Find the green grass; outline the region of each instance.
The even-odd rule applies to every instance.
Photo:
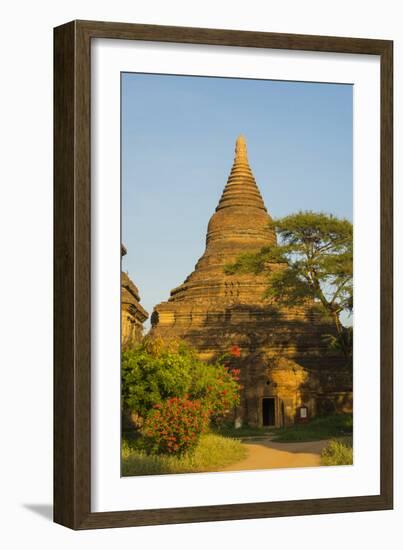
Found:
[[[263,436],[270,432],[270,428],[252,427],[247,426],[243,426],[239,428],[236,428],[232,426],[225,426],[214,429],[214,432],[225,437],[240,438],[244,437]]]
[[[296,442],[311,441],[334,438],[352,435],[353,425],[352,414],[336,414],[331,416],[321,417],[317,417],[305,424],[296,424],[279,430],[274,433],[273,441],[282,442]]]
[[[345,438],[337,440],[331,440],[328,444],[323,450],[321,456],[321,464],[325,466],[344,465],[349,465],[353,464],[353,453],[352,438]]]
[[[236,462],[246,457],[247,451],[241,444],[239,440],[227,438],[216,434],[209,433],[202,436],[194,452],[190,454],[182,456],[154,455],[147,454],[145,450],[141,449],[137,442],[124,439],[122,442],[122,475],[127,476],[157,474],[168,474],[213,471]]]

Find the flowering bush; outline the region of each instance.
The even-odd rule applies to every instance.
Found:
[[[230,414],[234,407],[239,404],[240,395],[239,370],[233,367],[237,365],[241,350],[235,345],[225,359],[210,364],[198,359],[196,352],[180,341],[165,342],[157,338],[145,338],[142,343],[131,349],[124,350],[122,354],[122,408],[125,415],[137,429],[144,435],[147,446],[152,452],[180,454],[192,449],[196,445],[201,433],[211,421],[217,425]]]
[[[187,397],[179,398],[175,397],[155,406],[147,414],[142,432],[146,438],[151,452],[170,454],[181,454],[193,450],[197,444],[201,435],[208,425],[209,419],[209,410],[199,400],[191,401]]]
[[[240,353],[239,347],[233,345],[227,361],[219,361],[215,363],[206,363],[197,358],[196,353],[182,342],[164,342],[156,338],[146,338],[143,343],[132,349],[124,350],[122,354],[122,393],[124,410],[136,415],[143,419],[156,403],[162,403],[174,397],[185,398],[202,401],[211,415],[214,421],[232,410],[239,402],[239,370],[231,368]]]
[[[192,396],[202,401],[210,412],[210,416],[214,423],[219,423],[225,416],[229,414],[234,407],[239,404],[240,392],[240,387],[239,380],[240,370],[223,366],[211,365],[203,364],[200,368],[192,389]]]

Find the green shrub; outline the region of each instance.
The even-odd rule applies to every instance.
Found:
[[[321,456],[321,464],[326,466],[341,465],[349,465],[353,464],[353,455],[352,438],[345,438],[342,440],[331,440],[328,444],[323,450]]]
[[[185,398],[171,398],[165,402],[155,405],[152,410],[148,412],[142,432],[146,438],[150,451],[154,453],[172,454],[176,454],[180,455],[193,450],[196,446],[202,433],[207,427],[209,419],[209,412],[200,401],[191,401]]]
[[[179,344],[175,346],[163,346],[161,342],[157,340],[146,339],[143,343],[132,349],[122,351],[122,388],[123,408],[144,418],[148,411],[156,404],[173,397],[183,397],[188,391],[192,378],[192,367],[194,358],[190,350]]]

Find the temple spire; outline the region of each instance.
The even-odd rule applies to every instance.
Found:
[[[246,141],[243,135],[239,135],[236,141],[235,154],[235,162],[243,162],[247,164],[248,164],[247,152],[247,148]]]
[[[215,211],[230,207],[250,207],[260,209],[266,211],[263,200],[248,162],[246,141],[244,135],[239,135],[236,141],[235,150],[235,156],[230,174],[218,205]]]

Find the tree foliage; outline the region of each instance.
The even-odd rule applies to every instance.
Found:
[[[326,313],[332,317],[337,333],[338,344],[349,361],[352,351],[351,340],[351,330],[343,326],[340,316],[343,311],[351,312],[353,307],[353,228],[351,222],[327,214],[308,211],[302,211],[274,221],[274,226],[279,238],[279,245],[262,248],[259,252],[241,255],[234,264],[226,266],[225,270],[227,274],[244,273],[267,274],[268,282],[265,296],[274,300],[280,305],[299,305],[309,300],[313,300],[321,305]]]

